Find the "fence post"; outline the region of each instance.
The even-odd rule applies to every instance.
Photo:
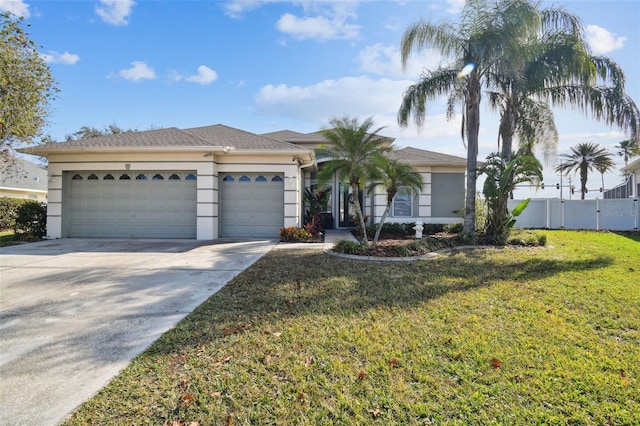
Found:
[[[600,230],[600,200],[598,199],[596,199],[596,230]]]
[[[564,199],[561,199],[560,203],[561,213],[561,220],[560,229],[565,229],[565,214],[564,203],[565,203]]]

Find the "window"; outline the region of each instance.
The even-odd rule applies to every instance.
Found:
[[[147,176],[144,174],[140,174],[136,176],[136,180],[147,180]]]
[[[152,178],[152,180],[164,180],[164,177],[160,174],[155,174]]]
[[[398,217],[412,217],[413,208],[412,203],[413,199],[411,190],[406,188],[400,188],[396,194],[393,200],[393,216]]]
[[[226,175],[223,179],[223,181],[230,182],[232,182],[236,180],[230,175]]]
[[[113,180],[115,179],[113,175],[109,173],[107,173],[103,178],[103,180]]]
[[[241,182],[249,182],[252,180],[246,175],[244,175],[239,178],[240,183]]]
[[[185,180],[197,180],[197,177],[193,174],[188,174],[185,178]]]
[[[72,178],[72,180],[83,180],[82,176],[79,174],[75,174]]]
[[[179,180],[182,178],[176,174],[172,174],[169,178],[169,180]]]
[[[129,180],[132,178],[127,174],[122,174],[119,179],[122,180]]]
[[[264,176],[260,175],[261,176],[256,177],[255,181],[258,182],[266,182],[267,180]]]
[[[97,175],[92,173],[92,174],[89,175],[87,179],[90,180],[97,180],[99,179]]]
[[[282,177],[278,176],[274,176],[271,180],[271,181],[276,182],[281,182],[283,181]]]

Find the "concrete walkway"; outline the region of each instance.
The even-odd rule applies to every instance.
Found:
[[[133,359],[164,333],[238,274],[276,246],[277,240],[226,241],[206,242],[190,240],[145,240],[61,239],[0,248],[0,425],[56,425],[68,416],[72,410],[92,396]]]
[[[325,230],[325,238],[323,243],[290,243],[286,242],[278,244],[277,249],[307,249],[330,250],[334,246],[337,241],[344,239],[346,240],[357,241],[357,240],[353,235],[350,230],[342,229],[331,229],[329,230]]]

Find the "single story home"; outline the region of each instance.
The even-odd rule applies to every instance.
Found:
[[[219,124],[187,129],[170,128],[138,132],[130,132],[87,139],[45,144],[20,150],[27,153],[48,157],[49,162],[47,238],[81,237],[122,238],[188,238],[202,240],[225,238],[275,238],[283,227],[304,225],[304,190],[317,184],[316,175],[324,160],[316,158],[314,148],[326,141],[319,132],[305,134],[286,130],[260,135]],[[412,165],[423,175],[424,189],[419,195],[405,191],[397,194],[389,222],[410,222],[420,219],[426,223],[452,223],[461,221],[464,201],[466,159],[413,148],[404,148],[391,153],[392,157]],[[331,182],[332,198],[326,212],[334,228],[351,227],[349,188],[336,180]],[[373,195],[363,195],[363,206],[371,224],[380,220],[386,201],[384,189],[379,187]]]
[[[0,156],[0,197],[8,197],[29,199],[43,202],[47,202],[47,170],[44,168],[34,163],[18,157],[11,157],[7,158]]]

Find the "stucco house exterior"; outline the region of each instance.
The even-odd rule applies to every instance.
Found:
[[[0,197],[8,197],[29,199],[43,202],[47,202],[47,170],[40,166],[31,162],[18,157],[12,157],[8,159],[0,158]]]
[[[122,238],[188,238],[202,240],[225,238],[277,238],[281,227],[302,226],[304,219],[304,189],[317,184],[316,175],[324,160],[315,157],[314,148],[326,142],[319,132],[304,134],[286,130],[260,135],[219,124],[189,129],[171,128],[138,132],[131,132],[88,139],[45,144],[21,151],[47,157],[49,162],[47,238],[83,237]],[[389,221],[408,222],[420,219],[427,223],[449,223],[462,221],[466,159],[412,148],[404,148],[393,153],[393,157],[410,164],[422,173],[425,186],[421,194],[399,193]],[[335,180],[332,185],[332,199],[327,208],[333,227],[351,227],[348,189]],[[371,224],[382,216],[386,201],[383,189],[379,188],[375,194],[363,196],[363,206]]]

